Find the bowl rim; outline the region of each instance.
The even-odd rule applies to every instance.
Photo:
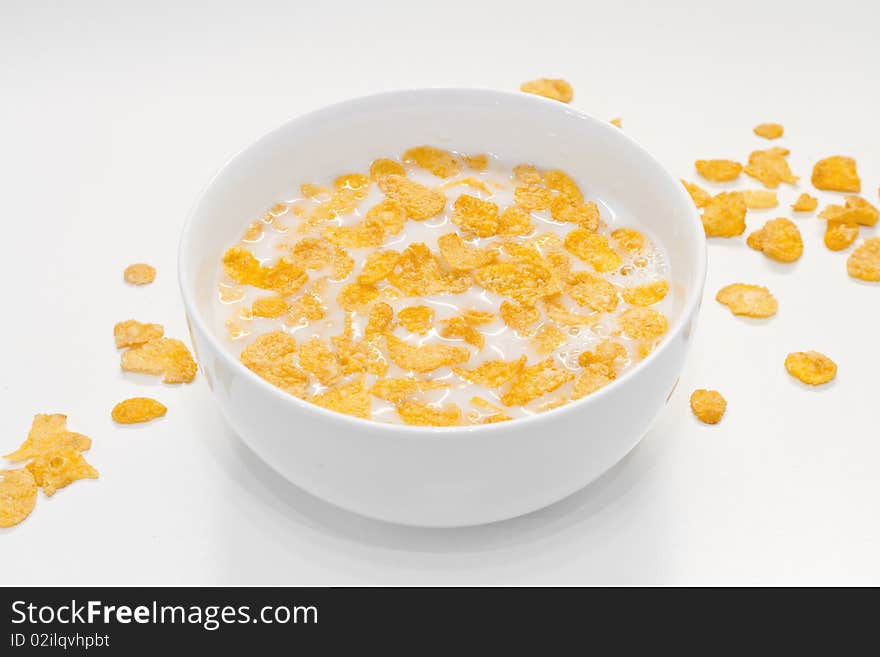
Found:
[[[551,410],[506,422],[444,427],[395,424],[360,418],[327,409],[289,394],[260,377],[248,368],[225,347],[207,326],[193,297],[194,284],[186,270],[187,254],[198,211],[203,201],[219,178],[245,153],[272,139],[292,125],[348,110],[357,111],[359,106],[380,101],[405,100],[411,97],[429,94],[442,96],[477,95],[493,97],[499,101],[543,108],[554,107],[628,143],[653,163],[675,184],[676,179],[653,154],[622,130],[611,124],[561,102],[531,94],[482,88],[454,87],[421,87],[386,91],[352,98],[323,106],[292,118],[268,131],[236,152],[224,162],[200,191],[186,216],[178,243],[178,282],[188,320],[195,323],[210,345],[231,366],[267,393],[307,413],[315,413],[342,429],[380,431],[416,437],[443,435],[445,439],[470,436],[476,433],[491,434],[509,432],[511,423],[523,428],[576,412],[583,406],[601,404],[603,399],[643,370],[645,365],[658,358],[683,331],[696,314],[702,299],[707,267],[707,252],[705,243],[698,249],[694,279],[695,285],[676,320],[658,346],[636,366],[595,392]],[[684,187],[676,183],[679,197],[691,220],[686,228],[703,239],[704,231],[696,208]]]

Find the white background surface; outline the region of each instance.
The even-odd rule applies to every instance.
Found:
[[[180,224],[198,192],[224,161],[255,138],[293,116],[348,97],[410,86],[479,86],[515,90],[524,79],[561,76],[575,84],[575,106],[601,118],[622,116],[625,129],[662,160],[673,174],[694,179],[692,161],[703,156],[745,160],[750,150],[769,146],[750,132],[761,121],[782,121],[800,189],[782,188],[780,210],[749,214],[749,229],[785,212],[800,190],[809,188],[810,166],[819,157],[839,153],[857,157],[865,196],[876,203],[880,172],[878,4],[865,2],[768,2],[584,3],[444,2],[422,10],[419,2],[266,3],[180,8],[176,2],[50,4],[0,0],[0,213],[4,229],[2,342],[4,348],[0,454],[17,447],[36,412],[65,412],[71,428],[94,438],[89,457],[102,479],[78,483],[39,503],[26,523],[0,533],[4,584],[697,584],[880,583],[878,372],[880,368],[880,287],[847,278],[844,255],[824,249],[820,220],[800,217],[806,255],[794,265],[776,265],[737,239],[710,243],[707,295],[692,356],[672,401],[639,447],[600,481],[551,508],[512,521],[466,530],[417,530],[376,523],[330,507],[283,481],[248,451],[220,420],[204,380],[178,388],[122,375],[111,335],[114,322],[131,317],[163,323],[170,336],[187,338],[174,271]],[[780,314],[764,323],[737,319],[712,300],[719,286],[738,281],[767,284],[780,300]],[[839,362],[838,380],[820,390],[810,390],[788,377],[782,364],[787,351],[820,349]],[[134,394],[151,394],[169,405],[168,417],[144,427],[119,428],[108,417],[114,403]],[[720,426],[703,427],[689,414],[688,396],[695,387],[719,388],[728,398],[729,410]],[[134,260],[154,263],[160,272],[152,286],[135,289],[122,283],[121,270]]]

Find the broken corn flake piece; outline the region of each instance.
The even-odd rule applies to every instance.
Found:
[[[759,190],[746,190],[741,192],[744,201],[747,209],[767,209],[775,207],[778,205],[777,195],[775,191]]]
[[[461,339],[468,344],[475,346],[478,350],[482,349],[485,343],[485,339],[482,333],[477,330],[463,317],[457,316],[443,321],[442,325],[439,332],[440,336],[449,339]]]
[[[393,270],[400,258],[401,254],[394,250],[381,250],[371,252],[368,254],[360,275],[357,277],[357,282],[362,285],[372,285],[386,278]]]
[[[778,302],[766,287],[755,285],[739,283],[734,283],[721,288],[716,295],[716,301],[728,307],[733,314],[756,318],[765,318],[775,315],[778,309]]]
[[[373,285],[366,285],[356,282],[347,285],[342,288],[337,296],[337,302],[340,308],[349,312],[353,312],[366,313],[370,304],[377,300],[380,291]]]
[[[593,393],[607,385],[616,378],[616,374],[613,368],[606,363],[599,362],[595,362],[586,365],[575,381],[572,390],[572,399],[579,399]]]
[[[799,259],[803,252],[803,241],[798,227],[790,220],[786,218],[776,218],[765,223],[762,228],[750,234],[747,240],[748,247],[762,252],[767,256],[776,261],[786,263],[793,262]]]
[[[567,341],[567,335],[558,326],[548,323],[544,323],[537,331],[532,339],[532,345],[535,350],[542,355],[549,355],[560,346]]]
[[[338,252],[338,248],[325,239],[312,237],[306,237],[297,242],[292,248],[291,254],[296,264],[304,269],[321,269],[327,266],[331,263]]]
[[[502,212],[499,218],[498,236],[507,237],[524,236],[531,234],[534,230],[531,219],[531,215],[526,211],[515,205],[507,208]]]
[[[33,475],[29,469],[25,468],[0,471],[0,528],[7,528],[18,524],[30,515],[36,503],[38,488]]]
[[[370,209],[366,215],[366,219],[379,222],[384,228],[387,235],[397,235],[403,230],[407,221],[407,214],[405,208],[398,202],[392,199],[385,199]]]
[[[625,252],[631,254],[636,254],[644,251],[649,242],[647,238],[641,233],[633,229],[625,228],[619,228],[611,231],[611,239]]]
[[[362,190],[368,188],[370,184],[370,179],[367,175],[353,173],[355,174],[347,174],[337,177],[334,181],[334,187],[339,190]]]
[[[508,301],[502,301],[500,308],[500,314],[505,324],[519,334],[527,334],[529,331],[529,327],[540,319],[540,311],[533,306],[519,304]]]
[[[573,200],[568,196],[561,194],[551,201],[550,209],[552,218],[557,221],[577,224],[582,228],[594,232],[598,229],[600,217],[598,206],[593,202],[579,203]]]
[[[433,390],[447,388],[448,384],[441,381],[433,381],[410,378],[381,378],[374,383],[370,390],[372,395],[392,403],[398,404],[417,394]]]
[[[578,305],[587,307],[597,312],[611,312],[616,309],[619,300],[618,289],[606,279],[584,271],[576,271],[571,274],[566,282],[566,292]]]
[[[616,127],[622,129],[622,118],[620,117],[616,117],[609,120],[610,123]]]
[[[620,291],[624,300],[631,305],[636,306],[649,306],[659,302],[664,299],[668,292],[669,286],[668,282],[664,280],[658,280],[644,285],[624,288]]]
[[[819,160],[813,167],[811,181],[814,187],[822,190],[859,193],[861,188],[861,182],[857,172],[856,161],[851,157],[836,155]]]
[[[375,248],[384,243],[385,235],[384,223],[376,219],[366,218],[362,221],[350,226],[340,226],[332,225],[324,227],[321,232],[323,237],[330,242],[343,249]]]
[[[695,167],[699,175],[708,180],[715,182],[725,182],[734,180],[739,176],[743,169],[741,164],[732,160],[718,159],[713,159],[709,160],[696,160]]]
[[[277,296],[270,296],[256,299],[253,303],[251,309],[253,316],[267,318],[276,318],[286,314],[291,308],[290,304],[284,298]]]
[[[319,296],[311,292],[307,292],[293,301],[286,322],[290,324],[298,324],[302,322],[308,323],[322,319],[326,313],[326,308]]]
[[[282,256],[274,266],[263,266],[250,251],[239,247],[233,247],[224,254],[223,265],[225,273],[237,283],[275,291],[282,296],[287,296],[294,293],[304,285],[308,278],[304,270]]]
[[[574,204],[582,204],[584,201],[584,197],[579,187],[573,178],[562,170],[547,170],[543,176],[546,187],[562,195],[568,197]]]
[[[488,167],[489,158],[487,154],[476,154],[472,155],[462,155],[462,158],[467,166],[472,170],[480,172],[485,171]]]
[[[471,383],[489,388],[497,388],[509,382],[522,370],[526,362],[526,357],[522,356],[518,359],[513,361],[495,360],[485,361],[476,367],[471,369],[453,367],[453,372],[461,378]]]
[[[847,272],[851,277],[865,281],[872,282],[880,281],[880,237],[873,237],[863,241],[850,255],[847,260]]]
[[[711,198],[711,194],[706,191],[697,185],[689,182],[681,178],[681,182],[692,199],[695,205],[698,209],[704,207]]]
[[[795,212],[810,212],[815,210],[818,205],[818,199],[806,193],[801,193],[795,202],[791,207]]]
[[[527,185],[534,185],[541,184],[543,177],[540,171],[534,165],[528,164],[518,164],[513,169],[513,175],[515,180]]]
[[[442,344],[432,344],[414,345],[406,342],[390,334],[385,336],[389,359],[404,370],[419,373],[428,373],[441,367],[455,365],[467,361],[470,356],[470,352],[467,348]]]
[[[41,453],[25,466],[33,476],[36,485],[43,489],[44,493],[48,496],[52,496],[58,490],[78,480],[89,478],[94,479],[98,478],[98,471],[87,462],[79,450],[68,448],[62,448],[55,450]]]
[[[434,312],[430,307],[422,305],[406,307],[400,310],[397,315],[398,322],[408,331],[412,333],[423,334],[427,333],[431,329],[433,322]]]
[[[111,412],[111,416],[114,421],[120,424],[130,424],[146,422],[156,419],[165,415],[167,411],[167,407],[160,402],[154,399],[145,397],[136,397],[127,399],[115,405]]]
[[[709,199],[705,205],[701,216],[704,229],[707,237],[732,237],[740,235],[744,232],[746,227],[745,219],[747,207],[741,194],[737,192],[722,192]]]
[[[776,139],[782,137],[784,133],[784,128],[781,124],[775,123],[763,123],[754,127],[753,130],[754,134],[766,139]]]
[[[156,375],[163,375],[163,383],[190,383],[195,377],[197,365],[186,345],[180,340],[162,337],[128,349],[121,354],[121,367],[125,371]]]
[[[399,415],[407,425],[422,426],[455,426],[460,424],[462,415],[459,407],[455,404],[451,403],[441,407],[437,407],[410,400],[401,402],[396,408]]]
[[[829,205],[817,216],[830,222],[847,223],[852,223],[867,226],[874,226],[878,220],[878,209],[865,199],[857,196],[847,196],[843,206],[834,204]]]
[[[815,386],[825,384],[835,378],[837,371],[837,365],[825,355],[815,351],[795,352],[788,354],[785,360],[785,367],[789,374],[806,384]]]
[[[823,239],[824,243],[829,250],[834,251],[839,251],[847,249],[857,238],[859,234],[859,225],[855,223],[842,223],[834,221],[828,221]]]
[[[499,220],[498,207],[495,203],[482,200],[467,194],[461,194],[453,204],[453,214],[451,219],[453,223],[461,227],[463,231],[484,238],[491,237],[497,234],[499,227]]]
[[[156,275],[156,268],[146,263],[136,263],[130,265],[125,268],[123,275],[125,282],[136,285],[145,285],[153,282]]]
[[[621,313],[618,318],[618,324],[625,335],[629,338],[643,340],[653,340],[665,334],[668,329],[668,322],[665,316],[657,310],[647,307],[631,307]]]
[[[452,269],[464,271],[472,270],[489,264],[497,258],[497,251],[478,248],[465,243],[457,233],[449,233],[441,236],[438,240],[439,251],[446,262]]]
[[[521,84],[520,91],[541,96],[547,98],[565,103],[569,103],[573,98],[573,89],[571,84],[563,79],[540,78],[534,80],[528,81]]]
[[[535,364],[522,368],[513,380],[508,389],[501,397],[501,402],[506,406],[513,406],[522,405],[557,389],[574,378],[574,374],[568,370],[560,369],[554,362],[552,358],[548,358]]]
[[[591,264],[596,271],[603,273],[616,270],[623,264],[620,256],[610,248],[607,237],[581,228],[576,228],[568,233],[564,242],[565,248],[580,259]]]
[[[439,191],[410,180],[403,176],[392,174],[379,178],[377,182],[382,192],[390,199],[398,203],[405,211],[409,219],[416,221],[422,221],[435,216],[444,210],[447,198]]]
[[[429,171],[435,176],[443,178],[449,178],[459,174],[463,167],[462,161],[451,152],[430,146],[425,145],[408,149],[403,155],[402,160],[407,163],[411,163]]]
[[[693,392],[690,398],[690,406],[695,417],[705,424],[716,424],[720,422],[726,410],[727,403],[723,396],[716,390],[697,389]]]
[[[363,375],[353,382],[344,384],[308,398],[310,402],[321,407],[344,414],[365,419],[370,419],[372,402],[370,393],[366,390]]]
[[[404,166],[399,162],[395,160],[386,158],[380,158],[373,161],[370,166],[369,171],[370,177],[375,181],[385,176],[392,175],[405,176],[406,172]]]
[[[117,348],[129,347],[142,344],[162,337],[164,333],[163,327],[159,324],[147,323],[142,323],[134,319],[118,322],[114,327],[114,339]]]
[[[790,151],[780,147],[773,147],[766,150],[756,150],[750,154],[748,163],[744,169],[746,174],[756,179],[768,188],[775,188],[781,183],[795,184],[799,178],[791,173],[786,157]]]
[[[514,190],[514,200],[517,205],[524,210],[529,211],[537,211],[549,209],[553,200],[553,196],[550,190],[543,186],[538,184],[526,184],[518,185]]]
[[[328,188],[323,186],[310,183],[304,183],[300,185],[300,192],[302,196],[309,199],[313,199],[323,195],[329,195],[332,191]]]
[[[309,380],[307,375],[295,365],[296,347],[296,342],[294,338],[280,329],[257,337],[251,344],[242,351],[240,358],[243,364],[266,381],[297,397],[302,397],[306,392]]]
[[[68,448],[83,451],[88,450],[91,446],[91,439],[84,435],[66,429],[67,418],[64,414],[36,414],[34,418],[27,437],[20,447],[15,451],[3,457],[8,460],[14,462],[25,461],[45,452]]]
[[[627,349],[621,344],[610,339],[606,339],[596,345],[593,351],[585,351],[578,355],[578,364],[582,367],[586,367],[591,364],[596,363],[603,363],[609,366],[616,371],[615,367],[617,360],[627,358]]]
[[[318,337],[311,337],[300,344],[298,349],[299,365],[303,371],[313,376],[324,386],[331,387],[337,384],[343,375],[336,355],[333,353],[322,339]]]

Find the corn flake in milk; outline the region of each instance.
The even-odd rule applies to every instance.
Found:
[[[672,305],[666,258],[658,246],[631,221],[590,195],[589,181],[577,181],[564,171],[523,163],[510,167],[493,154],[453,152],[431,146],[415,146],[397,158],[383,157],[329,181],[305,182],[257,219],[242,217],[242,238],[220,256],[217,305],[231,347],[250,370],[288,393],[330,410],[379,421],[425,426],[456,426],[510,421],[552,409],[601,389],[655,348],[669,328],[666,314]],[[140,340],[151,328],[135,323],[119,328],[121,340]]]

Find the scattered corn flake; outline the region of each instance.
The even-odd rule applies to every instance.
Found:
[[[717,424],[722,418],[726,410],[727,403],[723,396],[716,390],[697,389],[692,394],[690,398],[690,406],[695,417],[705,424]]]
[[[470,356],[470,352],[467,348],[442,344],[430,344],[416,345],[410,344],[388,333],[385,337],[389,358],[402,369],[419,373],[427,373],[444,366],[450,366],[467,361]]]
[[[847,260],[847,271],[850,276],[854,278],[870,282],[875,282],[880,281],[880,237],[873,237],[863,241],[850,255]]]
[[[780,147],[775,147],[765,150],[757,150],[750,154],[748,163],[744,170],[746,174],[756,179],[768,188],[775,188],[782,182],[792,184],[797,183],[798,177],[793,175],[785,157],[789,154],[790,150]]]
[[[120,348],[143,344],[151,340],[160,338],[164,335],[164,330],[162,326],[158,324],[148,323],[142,323],[132,319],[116,323],[114,327],[114,339],[117,348]]]
[[[775,207],[778,205],[777,195],[775,191],[759,190],[746,190],[741,192],[747,209],[767,209]]]
[[[701,208],[705,206],[711,198],[711,194],[706,191],[697,185],[681,179],[681,182],[692,199],[697,208]]]
[[[383,378],[377,380],[370,390],[371,394],[381,399],[398,404],[417,394],[433,390],[447,388],[448,384],[441,381],[434,381],[411,378]]]
[[[776,139],[782,137],[784,132],[784,128],[781,124],[775,123],[763,123],[754,127],[753,131],[756,135],[766,139]]]
[[[319,185],[310,183],[304,183],[300,185],[300,192],[304,198],[312,199],[324,195],[328,195],[332,192],[329,188]]]
[[[548,188],[568,197],[576,204],[582,204],[584,201],[584,197],[579,187],[572,177],[566,173],[560,170],[549,170],[544,173],[544,183]]]
[[[492,237],[497,234],[499,227],[498,207],[495,203],[482,200],[466,194],[461,194],[454,203],[451,221],[462,228],[467,233],[471,233],[482,238]]]
[[[554,324],[544,323],[537,331],[532,339],[532,347],[539,353],[543,355],[551,354],[553,351],[566,342],[567,338],[567,334]]]
[[[165,415],[167,411],[167,407],[161,403],[154,399],[145,397],[136,397],[127,399],[115,405],[111,412],[111,416],[114,421],[120,424],[130,424],[146,422],[156,419]]]
[[[421,334],[427,333],[432,327],[434,312],[430,307],[422,305],[405,307],[399,311],[397,317],[400,324],[409,332]]]
[[[522,305],[534,306],[540,298],[558,292],[559,286],[552,273],[545,267],[528,261],[493,263],[476,270],[476,280],[482,287],[491,292],[508,297]]]
[[[410,180],[403,176],[392,174],[383,177],[378,180],[378,184],[383,193],[390,199],[400,204],[410,219],[420,221],[433,217],[443,211],[446,203],[446,197],[439,191]]]
[[[652,340],[665,334],[668,329],[668,321],[662,313],[650,307],[631,307],[621,313],[618,319],[619,325],[625,335],[633,339]]]
[[[616,373],[616,364],[618,360],[627,358],[627,349],[622,344],[610,339],[605,339],[596,345],[593,351],[584,351],[578,357],[578,364],[583,368],[595,363],[603,363],[611,367]]]
[[[735,283],[721,288],[716,295],[716,301],[728,307],[733,314],[756,318],[766,318],[776,314],[778,307],[778,303],[776,299],[766,287],[751,284]]]
[[[633,287],[622,288],[621,292],[623,299],[628,303],[635,306],[650,306],[664,299],[668,292],[669,286],[668,282],[664,280],[658,280],[647,284]]]
[[[463,167],[461,160],[449,151],[430,146],[424,145],[409,149],[403,154],[402,161],[412,163],[429,171],[434,175],[443,178],[450,178],[460,173]]]
[[[463,158],[468,167],[476,171],[480,171],[481,172],[487,169],[488,165],[488,154],[476,154],[474,155],[462,155]]]
[[[34,418],[27,437],[20,447],[14,452],[8,454],[3,457],[13,462],[28,460],[42,453],[58,449],[67,448],[83,451],[88,450],[91,446],[91,440],[87,436],[74,432],[68,431],[66,427],[67,417],[62,414],[36,414]]]
[[[323,319],[326,313],[326,308],[319,296],[311,292],[307,292],[293,301],[288,315],[289,323],[293,324],[306,323]]]
[[[740,235],[745,231],[746,204],[741,194],[737,192],[722,192],[708,199],[703,209],[702,216],[703,227],[707,237],[732,237]]]
[[[295,365],[296,345],[295,339],[283,331],[279,330],[256,337],[252,344],[245,348],[240,355],[240,359],[245,366],[270,383],[295,396],[301,397],[305,394],[308,384],[308,376]]]
[[[357,277],[357,282],[362,285],[372,285],[386,278],[393,270],[400,258],[401,254],[394,250],[380,250],[368,253],[361,274]]]
[[[552,218],[557,221],[564,222],[573,223],[589,231],[594,232],[598,229],[600,216],[598,207],[594,202],[578,203],[574,201],[568,196],[561,194],[552,200],[550,209]]]
[[[337,384],[343,375],[336,356],[323,340],[318,337],[313,337],[300,343],[298,350],[299,365],[302,370],[316,378],[321,385],[331,387]]]
[[[370,186],[370,177],[362,174],[353,173],[351,174],[347,174],[337,177],[334,181],[334,185],[337,189],[362,190]]]
[[[156,268],[150,265],[143,263],[138,263],[127,266],[124,272],[124,280],[130,284],[141,285],[152,283],[156,275]]]
[[[272,290],[283,296],[291,295],[304,285],[308,277],[303,269],[283,257],[273,266],[262,266],[251,252],[240,247],[232,247],[224,254],[223,261],[224,270],[229,277],[239,284]]]
[[[0,471],[0,528],[7,528],[16,525],[24,520],[32,511],[36,503],[38,488],[33,475],[29,469],[25,468]]]
[[[244,299],[246,293],[243,287],[236,285],[229,286],[221,283],[219,286],[219,298],[222,303],[235,303]]]
[[[527,235],[533,232],[534,228],[531,221],[531,216],[528,212],[517,206],[513,205],[505,209],[500,215],[499,222],[498,235],[505,237],[510,237]]]
[[[197,369],[197,365],[186,345],[180,340],[162,337],[128,349],[121,354],[121,366],[124,371],[136,372],[157,375],[164,374],[163,383],[189,383],[194,379]]]
[[[536,211],[549,209],[553,199],[552,193],[547,188],[537,184],[527,184],[517,186],[514,190],[514,199],[516,204],[523,209],[527,211]]]
[[[497,258],[497,252],[493,250],[481,249],[465,243],[458,234],[453,232],[441,236],[438,240],[438,244],[441,255],[452,269],[465,271],[475,269],[489,264]]]
[[[608,384],[616,378],[616,372],[609,364],[601,362],[594,362],[586,365],[575,381],[572,390],[572,399],[579,399],[595,392]]]
[[[803,252],[803,243],[799,229],[792,221],[786,218],[776,218],[765,223],[763,227],[748,236],[747,243],[750,248],[761,251],[773,260],[786,263],[795,261],[800,258]]]
[[[622,265],[622,258],[610,248],[607,237],[582,228],[576,228],[568,233],[564,243],[567,250],[582,260],[590,263],[596,271],[604,273],[616,270]]]
[[[366,219],[377,221],[382,224],[387,234],[392,235],[398,235],[403,229],[407,220],[407,215],[406,211],[402,205],[396,201],[391,199],[385,199],[370,209],[366,215]]]
[[[818,205],[818,199],[806,193],[801,193],[795,202],[791,207],[795,212],[810,212],[815,210]]]
[[[617,307],[619,299],[617,287],[602,277],[583,271],[576,271],[571,274],[566,282],[566,290],[568,294],[578,305],[585,306],[595,311],[602,312],[611,312]]]
[[[518,164],[513,169],[514,178],[521,183],[528,185],[536,185],[541,183],[543,179],[542,175],[538,169],[533,165],[529,164]]]
[[[842,223],[834,221],[828,221],[823,239],[824,243],[829,250],[836,251],[846,250],[857,238],[859,234],[859,225],[855,223]]]
[[[386,158],[380,158],[373,161],[370,166],[369,172],[372,179],[376,180],[389,175],[405,176],[406,172],[404,166],[399,162],[395,160]]]
[[[610,123],[618,128],[622,129],[622,118],[620,117],[617,117],[613,118],[609,121]]]
[[[743,169],[741,164],[732,160],[718,159],[710,160],[696,160],[695,167],[700,176],[708,180],[715,182],[722,182],[731,181],[735,179],[739,176]]]
[[[309,398],[310,402],[327,409],[360,418],[369,419],[371,415],[371,396],[365,387],[363,377],[359,377],[356,381],[333,388]]]
[[[485,341],[484,336],[461,316],[457,316],[443,321],[442,325],[439,331],[440,336],[449,339],[461,339],[465,342],[475,347],[479,350],[483,348]]]
[[[277,296],[270,296],[256,299],[253,303],[251,309],[253,316],[267,318],[277,318],[288,313],[291,307],[289,303],[284,298]]]
[[[558,368],[551,357],[534,364],[522,368],[513,380],[509,388],[501,397],[501,402],[506,406],[516,406],[525,404],[543,395],[553,391],[574,378],[574,373]]]
[[[523,92],[542,96],[553,100],[568,103],[573,99],[573,89],[570,83],[562,79],[539,78],[534,80],[528,81],[521,84],[520,89]]]
[[[98,478],[98,471],[87,463],[81,452],[75,449],[67,448],[62,448],[42,453],[35,457],[26,467],[33,476],[36,485],[40,487],[47,496],[51,496],[58,490],[78,480],[89,478],[94,479]]]
[[[337,302],[340,308],[346,311],[365,313],[369,305],[377,299],[380,291],[373,285],[365,285],[355,282],[347,285],[342,288],[337,296]]]
[[[461,409],[455,404],[451,403],[440,408],[414,401],[404,401],[397,406],[397,413],[407,425],[424,426],[454,426],[461,423]]]
[[[867,226],[874,226],[878,220],[878,209],[865,199],[857,196],[846,197],[844,206],[833,204],[827,206],[818,216],[830,222],[845,223],[852,223]]]
[[[246,242],[257,242],[263,237],[265,223],[259,220],[258,220],[252,223],[242,236],[241,241]]]
[[[825,355],[815,351],[795,352],[788,354],[785,360],[785,367],[789,374],[808,385],[820,385],[828,382],[835,378],[837,371],[837,365]]]
[[[292,256],[296,264],[304,269],[321,269],[329,265],[332,261],[337,251],[337,247],[325,239],[312,237],[307,237],[302,239],[294,245],[291,251]]]
[[[619,228],[611,231],[611,238],[625,252],[631,254],[635,254],[643,252],[648,244],[648,240],[643,234],[636,230],[627,228]]]
[[[533,306],[526,305],[522,305],[508,301],[502,301],[500,308],[500,314],[505,324],[520,334],[527,334],[531,325],[532,325],[540,319],[540,311]]]
[[[384,224],[376,219],[366,218],[362,221],[350,226],[340,226],[332,225],[324,227],[321,232],[325,239],[343,249],[353,249],[378,247],[384,242],[385,236]]]
[[[811,181],[814,187],[822,190],[859,193],[862,186],[857,171],[856,161],[852,158],[838,155],[819,160],[813,167]]]

